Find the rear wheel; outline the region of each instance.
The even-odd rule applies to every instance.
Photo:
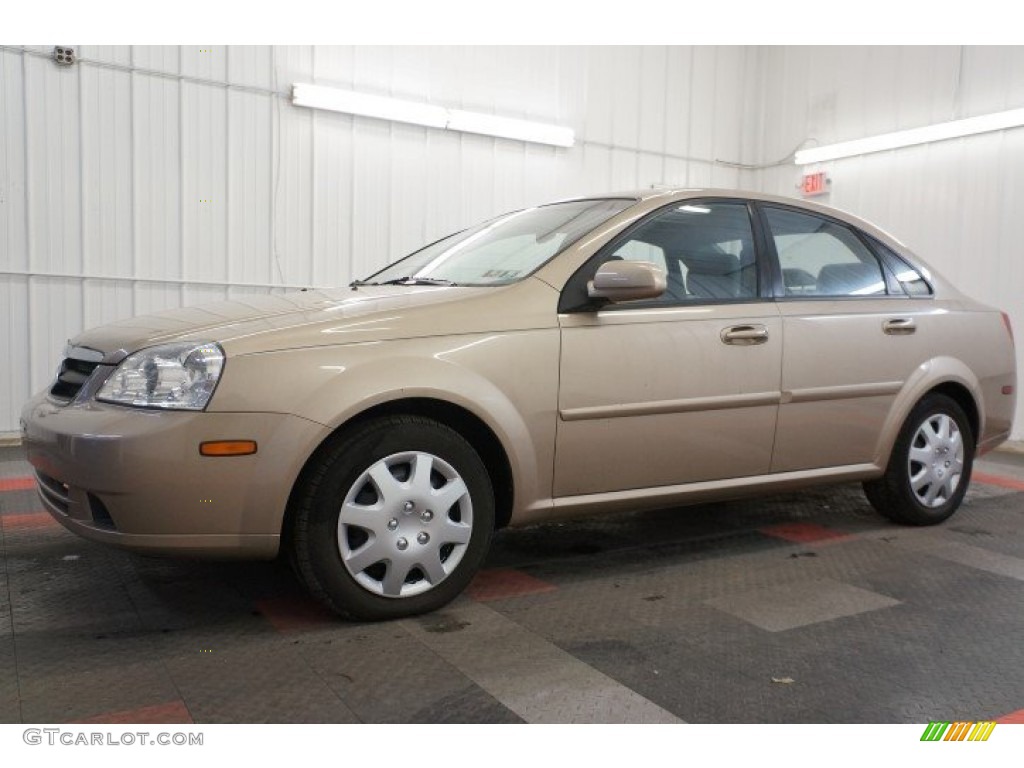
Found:
[[[449,602],[465,588],[485,557],[494,525],[494,500],[488,473],[478,454],[461,435],[439,422],[416,416],[393,416],[374,420],[335,440],[306,474],[296,500],[292,545],[297,569],[311,592],[339,613],[352,618],[370,620],[396,618],[434,610]]]
[[[912,525],[932,525],[946,520],[958,509],[969,483],[974,455],[974,437],[967,416],[956,401],[945,395],[934,393],[924,397],[911,412],[897,439],[885,474],[881,478],[864,483],[864,490],[871,504],[882,514],[896,522]]]

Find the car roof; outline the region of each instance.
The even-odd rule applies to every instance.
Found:
[[[559,202],[570,200],[609,199],[633,199],[639,204],[644,203],[648,204],[661,202],[668,204],[680,200],[709,197],[718,198],[735,198],[780,204],[822,214],[839,220],[856,227],[909,256],[913,256],[899,238],[861,218],[840,209],[805,199],[741,189],[729,188],[678,187],[663,185],[656,185],[645,189],[622,190],[605,194],[585,195],[566,199]]]

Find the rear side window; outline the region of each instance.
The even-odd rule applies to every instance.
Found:
[[[766,207],[765,213],[779,259],[786,296],[840,297],[885,295],[887,291],[885,274],[879,260],[850,229],[825,218],[811,214],[778,208]]]

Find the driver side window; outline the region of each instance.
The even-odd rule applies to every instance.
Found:
[[[675,205],[650,217],[607,247],[600,262],[616,259],[651,262],[665,270],[667,289],[661,297],[644,303],[666,304],[695,303],[752,299],[758,295],[756,260],[751,225],[746,205],[738,202],[708,202]]]

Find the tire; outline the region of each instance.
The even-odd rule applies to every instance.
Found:
[[[975,449],[975,439],[968,418],[957,402],[945,395],[934,393],[925,396],[910,413],[897,438],[885,473],[882,477],[863,484],[866,497],[877,511],[897,523],[920,526],[939,524],[949,518],[960,506],[970,480]]]
[[[392,619],[437,610],[462,592],[486,557],[494,527],[496,505],[486,466],[469,442],[454,430],[438,422],[418,416],[388,416],[369,421],[331,441],[303,475],[293,501],[291,546],[299,574],[312,594],[341,616],[358,620]]]

